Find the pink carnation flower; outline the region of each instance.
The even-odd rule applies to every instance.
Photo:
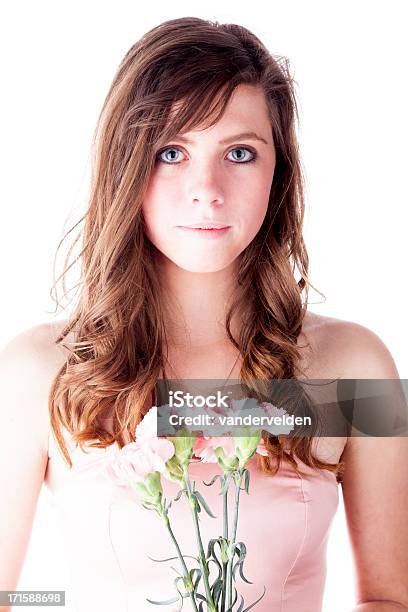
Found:
[[[146,475],[156,471],[164,474],[166,462],[174,455],[174,446],[171,442],[157,438],[156,440],[151,440],[148,445],[133,442],[126,445],[118,451],[112,462],[107,465],[108,474],[118,485],[128,485],[133,483],[142,481]]]
[[[157,438],[157,406],[152,406],[143,418],[141,422],[137,425],[136,430],[136,440],[141,443],[146,442],[151,439]]]
[[[136,442],[127,443],[122,449],[117,450],[112,461],[107,466],[107,471],[108,475],[116,484],[123,485],[127,485],[142,481],[147,475],[156,471],[164,474],[166,468],[165,463],[174,455],[175,447],[168,439],[157,438],[157,407],[153,406],[136,428]]]
[[[235,455],[235,442],[233,436],[219,437],[211,437],[206,436],[202,437],[197,437],[194,449],[194,455],[202,459],[203,463],[209,462],[212,463],[217,463],[218,459],[214,451],[216,448],[221,446],[228,458],[233,458]],[[265,446],[263,438],[262,437],[255,452],[264,456],[268,456],[268,452]]]
[[[233,438],[228,436],[222,437],[213,437],[206,436],[202,437],[197,437],[194,448],[194,455],[202,459],[203,463],[217,463],[218,459],[214,451],[217,447],[222,447],[225,453],[229,458],[233,458],[235,455],[235,444]]]
[[[268,452],[264,443],[264,439],[262,437],[261,440],[257,447],[256,452],[257,453],[264,456],[268,456]]]

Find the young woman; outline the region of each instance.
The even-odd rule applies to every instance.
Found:
[[[52,491],[66,536],[72,569],[68,599],[78,612],[155,609],[145,598],[159,599],[172,596],[169,564],[154,564],[146,555],[161,559],[173,552],[154,515],[120,494],[112,500],[112,490],[99,471],[114,443],[121,446],[134,439],[135,427],[152,404],[156,382],[161,378],[198,379],[254,379],[400,378],[388,349],[373,331],[354,323],[308,313],[308,259],[302,233],[304,207],[302,175],[295,132],[296,106],[293,84],[285,59],[273,57],[253,34],[243,27],[188,17],[164,22],[143,36],[126,54],[115,76],[99,118],[90,198],[82,232],[80,299],[67,320],[43,324],[20,334],[3,349],[1,363],[3,398],[0,426],[0,487],[3,495],[0,519],[0,589],[15,590],[22,567],[38,497],[43,481]],[[325,554],[330,525],[338,503],[338,483],[342,486],[356,572],[356,612],[408,610],[408,453],[407,438],[336,437],[292,440],[292,454],[281,436],[266,439],[268,456],[251,461],[251,492],[242,498],[239,537],[248,546],[247,575],[255,584],[238,584],[248,604],[266,587],[266,594],[256,607],[259,612],[320,612],[326,571]],[[183,551],[191,555],[195,546],[185,506],[175,504],[172,516],[175,532],[183,538]],[[208,475],[209,464],[194,465],[198,482]],[[210,505],[216,506],[218,491],[206,489]],[[213,534],[213,524],[203,518],[203,530]]]

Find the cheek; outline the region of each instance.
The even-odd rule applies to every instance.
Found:
[[[240,210],[237,212],[241,220],[243,229],[250,240],[256,235],[262,225],[264,219],[268,208],[269,199],[271,184],[271,180],[262,180],[262,178],[257,178],[256,180],[247,182],[245,186],[245,192],[240,194],[237,199],[240,203]]]
[[[142,211],[145,222],[147,235],[151,240],[163,233],[171,222],[171,219],[175,217],[172,212],[172,203],[174,199],[171,194],[170,190],[161,188],[157,182],[153,181],[146,192],[143,202]]]
[[[152,229],[154,226],[154,218],[155,214],[153,202],[151,197],[145,196],[142,206],[142,212],[146,234],[150,240],[152,237]]]

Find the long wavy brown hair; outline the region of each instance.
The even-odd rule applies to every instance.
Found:
[[[187,17],[167,21],[150,30],[129,49],[119,66],[101,110],[92,142],[92,176],[86,213],[64,237],[57,248],[78,225],[84,223],[65,260],[63,272],[54,282],[51,294],[61,279],[66,296],[65,276],[76,261],[80,261],[79,297],[67,323],[56,341],[67,350],[67,358],[54,379],[49,398],[51,426],[66,461],[72,466],[62,429],[66,428],[78,446],[106,447],[117,441],[120,447],[135,439],[135,429],[155,398],[155,385],[164,367],[166,340],[158,280],[153,261],[153,247],[145,234],[142,205],[158,149],[179,133],[200,126],[212,126],[221,116],[235,88],[242,83],[262,87],[266,97],[276,151],[276,164],[267,213],[258,234],[240,256],[237,289],[225,322],[228,338],[242,355],[241,380],[266,379],[295,379],[299,374],[300,348],[297,343],[306,309],[310,282],[308,278],[308,257],[302,234],[304,211],[304,184],[296,134],[298,115],[293,79],[287,58],[272,55],[254,34],[243,26]],[[281,436],[266,436],[265,441],[269,456],[256,455],[262,470],[273,475],[284,458],[297,467],[296,457],[309,466],[334,472],[338,480],[344,464],[324,463],[312,454],[312,437],[292,438],[288,449]],[[233,337],[229,323],[237,307],[244,313],[240,337]],[[80,254],[69,264],[71,253],[80,240]]]

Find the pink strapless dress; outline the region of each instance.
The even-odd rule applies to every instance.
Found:
[[[175,556],[176,552],[163,523],[155,512],[141,507],[133,489],[113,485],[105,476],[104,465],[110,458],[113,449],[91,449],[87,454],[69,443],[74,468],[69,470],[51,433],[49,441],[49,459],[45,482],[52,495],[53,503],[66,541],[70,570],[70,583],[66,592],[66,600],[76,612],[132,612],[171,611],[177,609],[178,604],[155,606],[145,599],[166,600],[177,595],[173,582],[177,576],[170,566],[180,569],[179,560],[157,563],[148,558],[162,559]],[[260,596],[266,586],[266,594],[253,609],[257,612],[321,612],[326,574],[326,550],[331,523],[338,506],[338,484],[334,474],[327,471],[315,471],[302,464],[301,468],[311,474],[311,478],[300,477],[286,462],[273,478],[261,473],[254,456],[248,464],[251,474],[249,492],[241,491],[237,539],[247,545],[247,556],[244,563],[244,576],[254,584],[246,584],[237,573],[236,587],[247,607]],[[199,516],[204,547],[210,538],[222,535],[222,512],[219,481],[208,487],[202,484],[221,472],[217,464],[197,463],[190,467],[190,475],[217,518],[210,517],[202,510]],[[173,504],[169,512],[171,524],[183,554],[197,556],[197,549],[189,507],[183,497]],[[338,461],[347,438],[319,438],[318,446],[327,445],[317,455],[332,462]],[[161,478],[167,501],[177,496],[179,485]],[[187,597],[183,604],[183,611],[189,612],[193,609]],[[231,484],[228,504],[232,507],[235,489]],[[195,560],[186,558],[188,568],[197,567]]]

